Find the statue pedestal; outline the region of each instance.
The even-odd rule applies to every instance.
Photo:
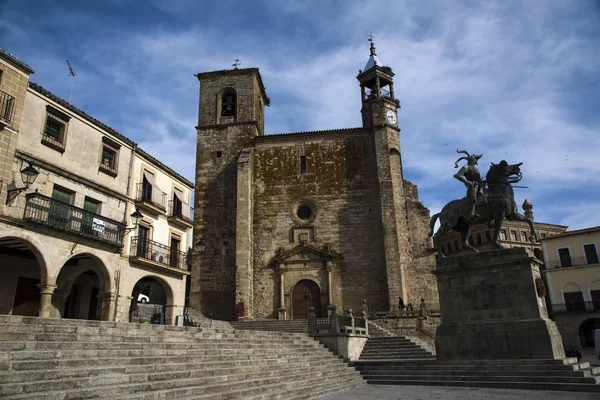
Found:
[[[435,274],[437,278],[442,322],[437,329],[435,342],[437,355],[439,360],[512,359],[560,359],[565,357],[561,337],[554,321],[549,319],[544,299],[538,296],[536,288],[536,278],[540,278],[540,261],[534,258],[532,251],[524,248],[513,248],[449,257],[438,260]]]

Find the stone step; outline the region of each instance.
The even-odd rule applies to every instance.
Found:
[[[480,365],[487,366],[498,365],[519,366],[523,365],[542,366],[546,365],[549,366],[578,365],[576,364],[585,365],[589,368],[589,363],[578,363],[576,358],[567,358],[563,359],[503,359],[481,360],[443,360],[410,362],[400,360],[396,362],[370,360],[364,361],[360,360],[351,362],[352,365],[398,365],[403,366],[410,365],[414,366],[435,365],[442,365],[453,366],[470,365],[475,366]]]
[[[399,375],[408,376],[421,376],[425,375],[432,377],[441,375],[448,376],[475,375],[482,378],[490,376],[514,376],[518,377],[523,376],[554,377],[589,377],[599,372],[600,368],[595,372],[591,369],[579,370],[530,370],[526,371],[506,369],[508,370],[480,370],[476,371],[460,370],[447,370],[445,369],[424,371],[419,369],[404,369],[400,370],[381,367],[381,368],[372,367],[367,370],[359,370],[370,377]]]
[[[437,386],[468,387],[500,388],[507,389],[539,390],[552,391],[585,392],[596,392],[600,393],[600,385],[592,384],[562,383],[556,383],[546,382],[542,383],[536,382],[495,382],[482,380],[478,381],[444,381],[424,380],[413,379],[409,380],[401,381],[368,380],[368,384],[395,385],[414,385]]]
[[[164,357],[185,355],[192,356],[247,355],[257,354],[259,355],[278,354],[287,349],[283,348],[270,347],[250,348],[236,348],[227,344],[227,347],[213,348],[203,348],[199,346],[195,348],[158,349],[154,348],[138,349],[104,350],[37,350],[12,352],[8,353],[10,359],[14,361],[21,360],[49,360],[75,358],[100,358],[137,357]],[[316,351],[315,346],[305,345],[298,345],[293,347],[295,354],[310,354]]]
[[[510,372],[521,374],[525,374],[536,371],[543,373],[567,373],[573,371],[590,371],[595,374],[600,373],[600,367],[590,368],[588,363],[582,363],[584,366],[576,365],[558,365],[542,366],[528,365],[515,366],[507,365],[485,366],[479,365],[467,366],[445,365],[424,365],[417,368],[413,365],[395,366],[382,364],[380,365],[355,365],[355,368],[360,371],[367,370],[372,371],[385,370],[389,370],[405,372],[420,371],[424,374],[432,373],[439,371],[446,373],[454,373],[458,372],[469,373],[482,373],[503,374]],[[588,364],[587,368],[585,364]]]
[[[281,341],[237,340],[236,341],[216,339],[203,339],[189,342],[169,342],[165,343],[155,342],[144,342],[140,343],[132,342],[107,342],[85,341],[51,342],[25,341],[15,342],[0,342],[0,351],[41,350],[110,350],[127,349],[131,350],[142,349],[153,349],[204,348],[220,348],[224,346],[235,348],[290,348],[294,346],[325,347],[312,339],[300,340]]]
[[[175,363],[185,363],[197,361],[198,357],[182,355],[180,356],[158,357],[138,357],[116,358],[73,359],[41,360],[28,360],[12,361],[12,370],[42,370],[58,368],[79,368],[87,366],[91,362],[99,366],[128,365],[139,365]],[[295,361],[310,360],[314,361],[331,359],[332,355],[325,351],[309,357],[305,354],[298,355],[293,353],[259,355],[260,359],[287,359],[290,361]],[[203,362],[208,363],[224,361],[245,360],[252,360],[258,358],[255,354],[243,355],[225,355],[206,357],[202,359]]]
[[[382,380],[401,381],[415,379],[441,381],[479,381],[484,380],[490,382],[500,381],[501,382],[538,382],[542,383],[547,382],[554,383],[558,382],[563,383],[578,383],[595,384],[600,383],[600,377],[596,376],[584,377],[560,376],[554,376],[550,377],[544,376],[534,376],[526,375],[514,376],[492,375],[481,376],[477,374],[473,375],[438,375],[432,376],[428,374],[427,376],[422,375],[418,377],[400,374],[384,375],[371,375],[369,372],[362,375],[369,381],[372,379],[380,381]]]
[[[191,368],[185,364],[185,368],[163,371],[139,371],[127,373],[126,368],[114,369],[107,368],[103,369],[77,370],[75,374],[59,374],[54,377],[47,373],[43,379],[34,379],[41,374],[20,375],[27,380],[5,382],[1,379],[0,396],[27,393],[33,393],[39,391],[50,391],[73,387],[86,387],[99,386],[107,384],[118,384],[192,378],[200,376],[205,377],[220,377],[232,383],[237,381],[289,374],[304,374],[308,376],[318,374],[332,373],[336,371],[345,373],[348,369],[344,366],[333,362],[327,363],[321,362],[315,365],[310,363],[299,364],[297,363],[284,365],[278,364],[270,367],[260,366],[229,368],[210,368],[205,364],[195,366],[198,368]]]
[[[0,371],[0,383],[12,383],[36,380],[46,380],[66,378],[73,376],[80,376],[116,373],[132,374],[141,373],[158,373],[185,370],[194,371],[210,371],[229,370],[233,371],[239,369],[250,370],[254,368],[263,368],[267,370],[274,368],[286,368],[290,366],[303,367],[312,365],[325,366],[332,368],[347,368],[345,364],[341,364],[336,358],[329,357],[321,359],[316,362],[311,359],[296,360],[288,358],[253,359],[241,360],[218,361],[208,363],[204,360],[197,360],[193,362],[152,364],[116,364],[101,366],[87,364],[75,369],[59,368],[40,370],[14,370],[4,372]]]
[[[415,347],[413,348],[401,348],[379,349],[369,349],[365,348],[362,353],[363,355],[366,354],[378,354],[399,353],[418,353],[422,352],[431,354],[424,349],[419,347]]]
[[[120,397],[125,395],[151,391],[163,391],[168,390],[171,398],[180,398],[184,396],[230,392],[232,388],[232,383],[228,381],[227,376],[209,377],[201,377],[178,379],[173,379],[165,381],[150,381],[124,384],[120,382],[116,385],[109,382],[102,386],[90,387],[82,386],[72,389],[67,387],[56,390],[44,390],[35,397],[42,399],[67,399],[93,397]],[[264,391],[263,385],[277,385],[281,388],[292,389],[302,386],[308,386],[312,383],[319,383],[323,381],[333,381],[347,379],[359,380],[355,372],[349,369],[343,372],[332,373],[328,375],[317,373],[308,378],[303,374],[296,374],[280,376],[267,377],[238,381],[235,386],[242,387],[259,387]],[[2,396],[6,399],[32,398],[30,393]],[[153,398],[148,395],[142,398]]]

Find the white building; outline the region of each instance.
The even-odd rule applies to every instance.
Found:
[[[183,315],[186,279],[188,275],[187,250],[191,225],[190,202],[192,183],[142,150],[131,140],[27,79],[33,69],[7,53],[0,50],[0,108],[11,109],[10,119],[0,117],[0,158],[1,177],[0,198],[0,313],[38,316],[126,321],[145,317],[146,313],[166,314],[166,323],[172,323],[176,315]],[[130,217],[137,209],[143,214],[138,223]],[[21,171],[29,172],[33,183],[28,185]],[[142,307],[145,313],[138,313],[138,301],[149,303]]]

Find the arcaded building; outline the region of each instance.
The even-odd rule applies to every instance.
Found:
[[[416,185],[404,180],[397,113],[400,105],[394,86],[392,68],[380,64],[372,44],[369,60],[357,77],[360,89],[362,126],[335,130],[270,134],[264,133],[264,109],[270,102],[257,67],[199,73],[200,101],[197,131],[197,152],[194,227],[194,256],[192,265],[190,305],[213,317],[232,320],[236,314],[236,305],[243,302],[246,319],[304,319],[312,305],[318,315],[325,315],[327,305],[334,304],[341,310],[360,310],[364,298],[373,312],[396,309],[400,295],[407,302],[437,302],[437,288],[433,274],[435,260],[428,235],[430,211],[419,202]]]

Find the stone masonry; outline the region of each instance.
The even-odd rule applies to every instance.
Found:
[[[393,71],[374,62],[373,48],[366,70],[358,75],[362,96],[362,127],[333,130],[264,135],[264,108],[269,102],[258,68],[251,68],[199,73],[200,97],[197,151],[194,240],[205,243],[204,251],[193,258],[190,304],[209,316],[222,319],[235,319],[236,304],[244,302],[245,319],[279,318],[286,319],[305,318],[306,307],[320,303],[318,314],[324,315],[326,306],[333,303],[341,310],[361,308],[362,300],[367,298],[371,311],[395,311],[399,296],[416,305],[422,297],[429,303],[437,303],[437,287],[432,272],[435,264],[427,234],[429,230],[429,210],[419,202],[417,187],[403,178],[399,129],[396,116],[399,105],[393,94]],[[233,101],[236,112],[228,111]]]

